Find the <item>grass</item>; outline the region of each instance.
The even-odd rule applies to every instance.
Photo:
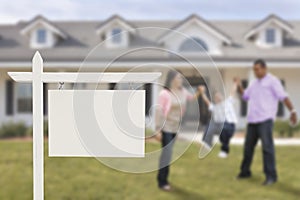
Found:
[[[260,186],[264,179],[262,172],[261,153],[260,148],[256,148],[256,154],[253,165],[253,172],[254,176],[248,180],[239,181],[235,180],[238,170],[242,154],[242,147],[233,145],[230,157],[225,160],[217,158],[218,147],[206,158],[200,161],[197,157],[199,147],[193,144],[184,155],[171,166],[171,170],[170,181],[174,187],[174,191],[169,193],[158,190],[156,180],[156,172],[141,174],[130,174],[116,171],[101,164],[96,159],[90,158],[48,158],[46,153],[47,151],[47,143],[45,143],[45,199],[48,200],[103,200],[117,199],[134,200],[142,200],[172,199],[176,200],[187,199],[191,200],[195,199],[199,200],[204,199],[233,199],[253,200],[272,199],[279,200],[286,199],[288,200],[299,199],[300,195],[300,164],[299,157],[300,147],[277,147],[277,162],[279,177],[279,181],[276,185],[269,187]],[[25,200],[33,198],[32,191],[32,143],[29,141],[0,141],[0,200]],[[149,148],[157,148],[159,144],[147,144]]]

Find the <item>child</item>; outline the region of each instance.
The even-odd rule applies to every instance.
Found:
[[[229,146],[230,140],[233,135],[235,131],[235,125],[237,122],[237,117],[233,106],[235,101],[233,96],[235,92],[237,87],[236,82],[228,98],[224,100],[224,99],[221,93],[217,92],[214,95],[214,104],[209,100],[205,93],[205,87],[203,86],[200,87],[201,96],[208,107],[212,114],[212,121],[209,125],[205,132],[203,139],[205,146],[211,147],[211,142],[214,134],[219,131],[220,129],[221,133],[219,138],[221,143],[221,150],[219,154],[219,158],[227,158],[229,151]]]

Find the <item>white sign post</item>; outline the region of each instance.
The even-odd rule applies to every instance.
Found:
[[[14,81],[19,82],[32,82],[33,94],[32,92],[33,116],[33,194],[34,200],[44,200],[44,152],[43,109],[43,83],[56,83],[63,82],[76,83],[80,82],[91,83],[117,83],[121,82],[126,83],[149,83],[154,82],[161,76],[161,72],[145,73],[76,73],[70,73],[48,72],[43,72],[43,60],[39,52],[36,52],[33,58],[32,63],[32,72],[8,72],[8,74]],[[80,79],[77,78],[80,76]]]

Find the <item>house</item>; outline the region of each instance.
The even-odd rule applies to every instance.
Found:
[[[206,84],[209,88],[222,89],[221,81],[225,83],[225,91],[228,91],[235,76],[240,77],[245,87],[253,76],[251,69],[253,61],[258,58],[266,59],[270,72],[280,78],[295,105],[298,112],[300,111],[300,97],[298,89],[300,70],[300,21],[293,20],[287,21],[276,15],[272,14],[261,20],[206,20],[197,15],[193,14],[182,20],[127,20],[117,15],[112,16],[104,21],[51,21],[42,16],[37,16],[29,21],[21,21],[15,24],[0,25],[0,69],[1,73],[0,84],[0,124],[9,121],[24,121],[28,124],[32,124],[31,85],[27,83],[15,83],[7,75],[7,71],[31,71],[31,58],[36,50],[40,51],[44,59],[45,71],[65,72],[72,71],[118,71],[123,72],[135,70],[140,71],[161,71],[165,75],[158,81],[163,83],[169,67],[179,69],[194,89],[200,84]],[[149,83],[141,87],[146,90],[147,95],[146,104],[146,114],[151,116],[151,106],[155,104],[159,88]],[[124,89],[138,86],[129,84],[110,84],[92,85],[79,84],[74,87],[81,89],[111,89],[115,88]],[[236,108],[241,120],[238,126],[241,128],[245,126],[245,118],[247,110],[247,104],[238,98]],[[187,108],[185,121],[191,122],[199,120],[195,116],[192,102]],[[47,118],[47,89],[58,89],[58,84],[44,84],[45,103],[44,112]],[[288,118],[289,113],[283,105],[279,103],[278,117],[284,119]],[[65,84],[64,88],[73,88],[73,84]]]

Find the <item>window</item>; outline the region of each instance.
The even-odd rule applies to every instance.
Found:
[[[271,44],[275,43],[275,29],[271,28],[270,28],[266,30],[266,43]]]
[[[122,33],[121,35],[122,30],[119,28],[115,28],[113,29],[112,30],[112,42],[116,44],[117,44],[121,43],[122,39]]]
[[[29,83],[18,83],[17,86],[17,91],[16,89],[17,95],[16,93],[17,99],[17,112],[21,113],[25,113],[32,112],[32,85]]]
[[[193,38],[186,39],[180,46],[179,49],[181,51],[191,52],[204,51],[208,51],[208,45],[201,39],[193,37]]]
[[[37,43],[42,44],[46,43],[46,30],[44,29],[38,29],[37,32]]]

